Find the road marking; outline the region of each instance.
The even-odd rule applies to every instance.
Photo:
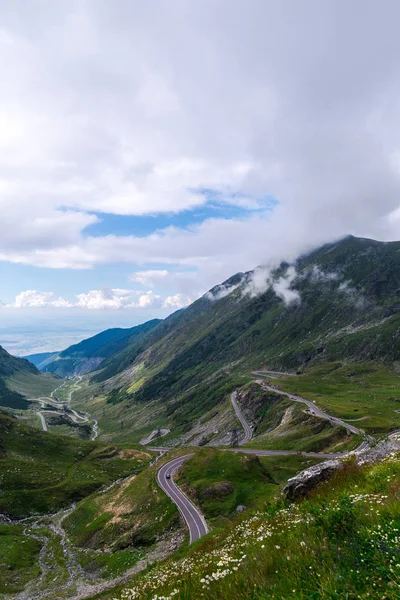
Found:
[[[190,543],[199,539],[208,532],[208,527],[204,517],[199,510],[173,480],[173,475],[183,462],[194,455],[190,454],[182,457],[178,457],[164,464],[157,472],[157,482],[159,486],[170,498],[174,502],[186,523],[189,529]],[[167,480],[166,474],[169,473],[171,478]]]

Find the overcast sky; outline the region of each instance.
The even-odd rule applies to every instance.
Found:
[[[112,325],[130,325],[177,310],[235,272],[295,257],[298,253],[348,233],[385,240],[400,239],[400,3],[396,0],[200,0],[157,0],[150,2],[131,0],[2,0],[0,7],[0,283],[0,331],[8,349],[54,349],[71,338],[53,335],[59,322],[75,331],[73,340]],[[20,329],[34,320],[40,323],[41,341],[32,332],[29,344]],[[17,347],[11,339],[19,323],[20,327]]]

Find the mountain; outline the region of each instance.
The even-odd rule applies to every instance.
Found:
[[[139,340],[144,336],[161,321],[157,319],[155,319],[142,324],[128,329],[118,328],[109,329],[69,347],[61,352],[36,354],[25,357],[38,367],[41,371],[54,373],[62,377],[69,377],[75,375],[81,375],[94,370],[107,358],[119,352],[134,340]]]
[[[170,422],[184,429],[224,399],[229,388],[235,385],[236,378],[259,368],[301,371],[313,365],[336,360],[361,361],[396,361],[400,359],[400,242],[381,242],[349,236],[337,242],[328,244],[298,259],[291,264],[283,263],[271,271],[262,268],[246,273],[239,273],[213,289],[187,308],[172,315],[155,326],[144,335],[129,342],[124,348],[102,362],[101,369],[92,376],[93,393],[106,394],[108,405],[115,406],[122,403],[118,414],[137,403],[158,402]]]
[[[46,365],[50,362],[57,356],[59,355],[59,352],[48,352],[40,353],[24,356],[22,358],[26,359],[34,365],[40,370],[45,370]]]
[[[39,372],[36,367],[27,360],[10,355],[5,349],[0,346],[0,406],[17,409],[22,409],[27,408],[29,404],[25,399],[22,394],[10,388],[8,382],[10,378],[20,375],[39,375]]]

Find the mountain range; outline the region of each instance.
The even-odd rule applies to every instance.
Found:
[[[247,273],[238,273],[214,288],[194,303],[161,321],[154,320],[130,329],[110,329],[45,359],[43,365],[37,356],[30,357],[40,368],[65,376],[88,372],[88,395],[103,398],[111,419],[129,421],[132,405],[155,403],[159,412],[180,431],[190,428],[194,422],[223,401],[227,392],[242,377],[246,382],[252,370],[263,368],[296,372],[302,372],[311,366],[336,361],[386,361],[392,363],[400,359],[400,242],[381,242],[349,236],[334,243],[327,244],[289,264],[284,262],[275,268],[259,267]]]

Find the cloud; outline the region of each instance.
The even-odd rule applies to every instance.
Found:
[[[318,267],[319,266],[314,265],[311,271],[311,277],[312,281],[316,282],[317,281],[321,281],[328,282],[337,281],[342,276],[338,273],[334,272],[328,272],[330,273],[325,272]],[[305,273],[306,276],[309,273]]]
[[[283,300],[286,306],[295,303],[300,303],[301,299],[299,291],[291,287],[297,275],[296,268],[292,265],[286,268],[285,273],[278,278],[275,279],[271,271],[263,267],[256,268],[250,275],[243,289],[243,295],[250,295],[250,297],[256,297],[264,293],[271,288],[278,297]]]
[[[77,295],[77,301],[76,306],[80,308],[95,309],[95,310],[106,309],[141,308],[158,307],[162,307],[162,300],[160,296],[155,294],[151,291],[144,293],[123,289],[105,289],[101,290],[95,290]]]
[[[164,272],[172,264],[198,271],[196,276],[177,276],[171,294],[199,294],[234,273],[265,263],[268,269],[282,259],[290,261],[301,252],[348,233],[388,240],[400,238],[400,105],[400,71],[399,2],[388,0],[382,5],[367,0],[311,2],[255,0],[250,3],[206,0],[183,7],[181,0],[161,1],[156,13],[144,2],[111,3],[97,0],[63,2],[55,0],[50,4],[33,1],[18,11],[8,2],[0,7],[0,38],[2,95],[0,101],[0,154],[1,260],[47,268],[88,268],[124,261],[144,271],[149,264]],[[235,205],[248,210],[237,219],[209,218],[200,225],[168,229],[141,237],[116,235],[93,236],[89,228],[109,213],[124,215],[150,215],[193,211],[210,201],[204,190],[211,190],[222,206]],[[275,209],[265,208],[265,199],[275,199]]]
[[[56,298],[53,292],[41,292],[34,290],[27,290],[22,292],[15,297],[15,301],[11,304],[2,306],[9,308],[26,308],[30,307],[39,308],[45,307],[64,308],[72,307],[74,305],[60,297]]]
[[[77,294],[74,301],[65,300],[64,298],[55,296],[54,292],[42,292],[35,290],[27,290],[18,294],[13,302],[8,304],[0,303],[0,309],[13,308],[13,309],[36,308],[71,308],[95,310],[114,309],[112,310],[129,309],[147,309],[151,308],[176,309],[185,307],[192,302],[191,298],[183,294],[177,294],[163,297],[150,290],[144,293],[140,291],[115,288],[113,289],[92,290],[86,293]]]
[[[300,303],[301,299],[299,292],[291,287],[293,282],[297,275],[296,270],[293,266],[289,266],[285,274],[276,281],[272,281],[272,287],[276,295],[283,300],[286,306],[287,306],[293,303]]]
[[[209,300],[214,301],[219,300],[225,297],[230,294],[236,289],[240,286],[240,281],[239,283],[233,284],[226,283],[218,285],[205,294],[205,297]]]
[[[171,275],[169,271],[164,269],[165,270],[153,270],[139,271],[135,273],[130,276],[130,281],[137,282],[143,285],[148,285],[153,286],[157,285],[161,282],[163,282]]]
[[[255,297],[264,293],[271,285],[271,281],[270,276],[271,274],[270,270],[264,267],[257,267],[251,274],[243,290],[244,295],[248,294],[251,297]]]
[[[339,285],[338,291],[346,295],[348,300],[358,309],[361,310],[365,308],[369,303],[363,294],[353,287],[349,281],[345,281]]]
[[[191,298],[182,294],[177,294],[173,296],[169,296],[164,300],[163,305],[164,308],[168,308],[179,309],[183,308],[187,306],[192,302]]]

